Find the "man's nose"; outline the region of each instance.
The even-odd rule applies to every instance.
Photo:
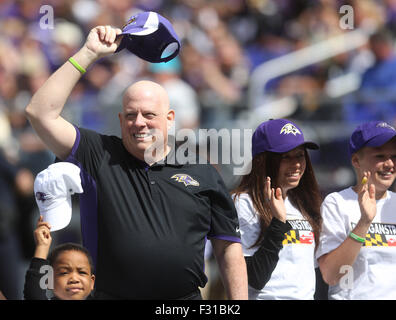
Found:
[[[135,120],[135,125],[141,127],[146,125],[145,119],[144,118],[142,114],[140,113],[138,113]]]

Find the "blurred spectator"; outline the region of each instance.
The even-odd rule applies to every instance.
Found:
[[[356,122],[375,120],[385,120],[391,123],[395,123],[396,119],[396,96],[395,92],[396,86],[396,58],[394,48],[394,40],[391,33],[386,29],[381,29],[370,37],[370,48],[375,58],[374,65],[369,68],[363,73],[360,86],[359,91],[348,97],[344,106],[345,118],[347,121]]]
[[[163,86],[167,92],[170,100],[170,106],[176,112],[175,123],[175,132],[180,129],[197,129],[199,126],[199,119],[200,113],[197,95],[192,87],[180,77],[181,71],[181,64],[180,59],[177,57],[170,61],[165,63],[151,63],[148,68],[153,76],[153,80]]]
[[[102,60],[93,66],[89,71],[78,88],[74,93],[69,112],[69,119],[77,125],[85,127],[94,130],[103,130],[106,124],[105,114],[103,110],[100,92],[102,92],[114,75],[113,64],[110,60]]]
[[[19,236],[18,223],[21,218],[26,218],[18,216],[18,196],[23,197],[31,195],[33,191],[33,177],[30,171],[11,164],[0,152],[0,256],[3,257],[0,261],[0,289],[8,299],[21,299],[22,295],[21,270],[23,262],[22,250]]]
[[[57,69],[61,65],[72,55],[78,50],[82,43],[84,38],[83,33],[81,29],[77,24],[62,20],[58,19],[55,22],[56,27],[53,32],[52,35],[51,56],[54,67],[53,69]]]
[[[248,78],[248,64],[243,54],[241,47],[234,37],[228,32],[224,24],[220,23],[207,30],[207,34],[201,35],[213,45],[204,50],[196,45],[193,40],[189,38],[187,43],[183,49],[181,55],[184,71],[183,75],[190,84],[196,88],[202,108],[201,115],[201,126],[205,128],[221,128],[234,118],[239,109],[246,107],[245,96],[244,96]]]

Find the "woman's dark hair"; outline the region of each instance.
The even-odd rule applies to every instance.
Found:
[[[92,258],[89,252],[86,248],[79,244],[73,243],[65,243],[55,247],[51,252],[48,257],[49,262],[52,267],[55,263],[57,259],[60,254],[66,251],[77,251],[82,253],[85,254],[89,262],[90,267],[91,271],[91,274],[94,274],[94,266]]]
[[[242,179],[238,187],[232,191],[235,193],[234,202],[241,193],[247,193],[250,197],[257,212],[258,212],[261,229],[260,235],[252,247],[259,245],[263,239],[265,230],[269,225],[272,219],[272,215],[269,206],[265,200],[264,188],[267,176],[271,178],[272,188],[281,187],[276,184],[278,180],[278,175],[282,154],[269,152],[264,152],[255,156],[252,161],[252,167],[250,173],[242,177]],[[290,201],[302,214],[308,221],[312,227],[314,233],[316,246],[318,246],[322,220],[320,209],[322,198],[314,173],[308,152],[304,149],[306,164],[306,169],[297,187],[292,189],[288,190],[287,195]]]

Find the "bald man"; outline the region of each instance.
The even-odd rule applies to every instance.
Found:
[[[123,143],[126,149],[137,158],[143,160],[150,164],[162,159],[169,153],[170,148],[167,144],[168,133],[168,129],[172,126],[175,115],[174,111],[169,108],[169,100],[166,92],[160,85],[150,81],[140,81],[130,86],[126,91],[123,97],[123,112],[119,114],[120,123]],[[152,153],[146,152],[155,141],[158,148],[153,148]],[[160,147],[164,147],[163,151]]]
[[[39,136],[60,160],[72,162],[80,167],[84,192],[80,197],[80,212],[83,243],[91,253],[96,267],[96,299],[201,299],[199,287],[204,287],[207,279],[204,273],[204,251],[206,239],[211,239],[227,295],[231,299],[247,299],[247,282],[246,267],[241,248],[237,214],[223,182],[216,170],[209,164],[178,163],[174,156],[176,151],[168,145],[168,131],[175,117],[174,111],[170,108],[167,93],[160,85],[149,81],[139,81],[128,88],[123,97],[123,110],[118,114],[123,137],[109,136],[75,126],[64,119],[60,115],[66,101],[82,74],[80,67],[86,69],[100,58],[114,53],[121,39],[116,37],[122,30],[106,26],[100,26],[91,30],[84,45],[72,58],[79,64],[67,62],[54,73],[33,96],[25,111],[31,124]]]

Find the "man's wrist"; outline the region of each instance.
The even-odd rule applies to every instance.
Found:
[[[98,55],[86,47],[84,45],[77,53],[72,56],[72,57],[80,66],[86,70],[92,64],[97,60],[99,59]]]

